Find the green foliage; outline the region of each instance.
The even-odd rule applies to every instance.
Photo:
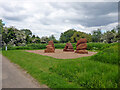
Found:
[[[3,27],[2,20],[0,18],[0,34],[1,34]]]
[[[35,35],[33,35],[32,38],[35,38]]]
[[[0,48],[2,45],[1,41],[2,43],[2,32],[3,26],[1,18],[0,21]]]
[[[102,33],[100,29],[96,30],[95,29],[92,33],[92,42],[100,42],[100,39],[102,35]]]
[[[51,41],[51,39],[54,43],[58,43],[58,42],[55,37],[56,36],[52,35],[49,37],[49,41]]]
[[[32,49],[45,49],[47,44],[28,44],[27,47],[30,47]]]
[[[41,42],[44,43],[48,43],[49,39],[47,36],[43,36],[42,38],[41,36]]]
[[[64,49],[64,48],[66,44],[67,43],[58,43],[53,45],[56,47],[54,48],[59,49]]]
[[[75,32],[71,38],[71,42],[75,43],[76,42],[79,40],[81,39],[79,38],[86,38],[88,42],[91,42],[91,37],[92,39],[91,34],[88,34],[83,32],[77,31],[79,32]]]
[[[118,65],[116,65],[108,64],[97,61],[91,60],[91,57],[86,57],[74,59],[57,59],[50,57],[32,53],[27,52],[23,51],[15,50],[11,50],[7,51],[3,51],[3,55],[5,56],[13,62],[19,65],[24,69],[39,82],[43,84],[45,84],[51,88],[82,88],[80,87],[89,88],[117,88],[118,80]]]
[[[10,45],[8,46],[8,50],[23,50],[24,49],[26,50],[29,49],[27,50],[32,49],[30,50],[39,49],[46,49],[46,45],[48,44],[35,43],[31,43],[33,44],[28,44],[24,46],[14,46]],[[109,47],[113,45],[116,45],[117,43],[108,44],[104,43],[87,43],[87,50],[98,50],[99,51]],[[54,45],[56,49],[64,49],[64,48],[66,44],[67,43],[55,43]],[[72,45],[74,49],[75,51],[76,49],[76,43],[72,43]],[[5,47],[3,47],[3,50],[5,50]]]
[[[118,45],[113,45],[115,46],[112,46],[103,50],[104,51],[101,51],[95,55],[90,58],[93,60],[98,61],[106,63],[114,64],[118,64],[118,57],[119,59],[118,55],[119,57]]]
[[[118,39],[117,40],[117,35],[118,35],[116,31],[114,29],[110,31],[108,31],[102,35],[103,42],[105,39],[107,43],[112,43],[117,41]]]
[[[14,39],[15,41],[16,37],[15,32],[13,31],[17,31],[17,29],[13,27],[7,28],[6,26],[4,29],[3,27],[2,34],[2,41],[6,43],[4,44],[8,44],[11,40],[12,39]]]
[[[65,43],[69,41],[70,41],[70,40],[73,35],[75,31],[76,33],[76,30],[72,29],[70,29],[68,30],[63,33],[61,33],[60,37],[60,41],[61,43]]]
[[[105,49],[105,48],[110,46],[112,44],[100,43],[87,43],[87,50],[101,50]]]
[[[27,45],[28,44],[32,42],[32,41],[29,35],[27,35],[26,40]]]
[[[118,70],[117,72],[118,67],[111,66],[114,67],[112,68],[111,69],[110,65],[104,64],[98,62],[94,62],[86,60],[82,59],[84,60],[78,61],[79,60],[75,61],[77,60],[67,62],[63,62],[57,65],[55,65],[51,68],[50,69],[51,72],[56,73],[60,76],[65,79],[67,79],[68,82],[73,82],[82,87],[91,88],[117,88],[117,85],[118,81],[117,83],[118,75],[117,77]]]
[[[32,36],[32,32],[28,29],[21,29],[21,31],[23,31],[26,35],[27,36]]]

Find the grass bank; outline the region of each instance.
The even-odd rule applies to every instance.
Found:
[[[91,60],[91,57],[85,57],[74,59],[56,59],[48,56],[44,56],[36,54],[23,51],[19,50],[10,50],[8,51],[3,51],[3,55],[5,56],[13,62],[21,66],[21,68],[25,69],[27,72],[42,84],[46,84],[47,85],[51,88],[89,88],[115,88],[117,87],[118,79],[118,65],[114,64],[105,63],[98,60]]]

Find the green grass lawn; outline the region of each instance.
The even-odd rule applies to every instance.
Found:
[[[117,87],[118,79],[118,65],[114,64],[101,62],[100,60],[91,60],[91,57],[85,57],[74,59],[56,59],[51,57],[27,52],[20,50],[10,50],[8,51],[4,51],[2,52],[4,56],[5,56],[13,62],[19,65],[24,69],[32,76],[41,84],[46,84],[48,87],[53,88],[92,88],[115,88]]]
[[[2,51],[0,49],[0,54],[2,54]]]

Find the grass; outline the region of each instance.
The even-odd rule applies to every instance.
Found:
[[[91,56],[91,60],[99,61],[102,62],[106,63],[117,64],[118,66],[118,61],[119,55],[118,50],[119,52],[118,47],[118,45],[113,45],[115,46],[112,46],[103,50],[104,51],[101,51],[93,56]]]
[[[0,54],[2,54],[2,50],[0,50]]]
[[[118,65],[114,64],[105,63],[98,60],[91,60],[91,57],[85,57],[73,59],[56,59],[48,56],[44,56],[37,54],[27,52],[19,50],[10,50],[8,51],[3,51],[3,55],[5,56],[13,62],[21,66],[21,68],[25,69],[27,72],[42,84],[46,84],[48,87],[53,88],[117,88],[118,78]]]

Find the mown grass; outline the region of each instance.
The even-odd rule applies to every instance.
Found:
[[[0,50],[0,54],[2,54],[2,50]]]
[[[73,59],[56,59],[48,56],[44,56],[37,54],[27,52],[19,50],[10,50],[8,51],[3,51],[3,55],[5,56],[13,62],[19,65],[24,69],[32,76],[41,83],[44,84],[48,85],[51,88],[89,88],[117,88],[118,78],[118,65],[116,64],[110,64],[95,60],[91,60],[91,57],[85,57]],[[107,53],[109,53],[108,51]]]

